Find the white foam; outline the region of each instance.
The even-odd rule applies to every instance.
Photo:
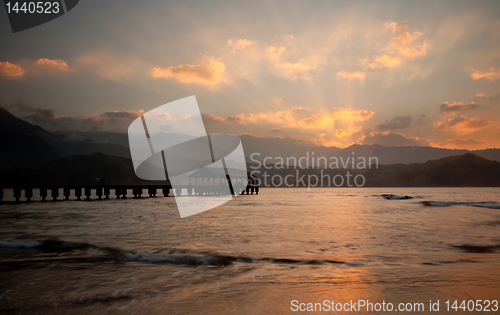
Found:
[[[413,199],[413,197],[409,196],[404,196],[389,194],[383,194],[382,197],[389,200],[400,200],[409,199]]]
[[[189,262],[193,262],[198,264],[209,263],[210,261],[210,257],[199,256],[191,255],[174,255],[170,254],[164,255],[159,255],[143,253],[126,253],[122,256],[127,260],[132,261],[145,262],[156,263],[165,262],[176,263]]]
[[[12,239],[7,239],[3,240],[0,240],[0,247],[9,248],[32,248],[40,246],[42,243],[38,241],[27,241]]]
[[[477,203],[471,204],[476,207],[481,207],[493,209],[500,209],[500,202],[483,202],[481,203]]]
[[[433,201],[424,201],[423,204],[430,207],[447,207],[451,205],[449,202]]]
[[[434,207],[448,207],[454,205],[466,205],[470,206],[487,208],[494,209],[500,209],[500,202],[456,202],[434,201],[424,201],[422,202],[425,206]]]

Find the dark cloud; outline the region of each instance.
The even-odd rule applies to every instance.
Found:
[[[407,146],[411,145],[424,146],[430,146],[430,141],[426,139],[422,139],[417,137],[413,138],[409,137],[399,133],[389,132],[372,132],[372,133],[365,135],[359,140],[358,139],[357,144],[370,144],[368,145],[377,144],[387,146]]]
[[[93,116],[85,118],[80,122],[84,125],[89,127],[93,130],[100,130],[107,129],[115,127],[122,129],[125,125],[127,128],[134,119],[141,115],[141,112],[122,112],[116,111],[114,112],[106,112],[97,116]]]
[[[11,106],[23,112],[28,112],[32,115],[38,115],[46,117],[54,117],[54,110],[50,109],[46,109],[36,108],[29,106],[21,102],[18,102]]]
[[[22,118],[30,122],[38,125],[50,131],[62,130],[66,131],[70,130],[75,131],[107,131],[126,132],[131,122],[136,118],[142,114],[142,111],[137,112],[131,111],[122,111],[106,112],[96,116],[84,117],[73,117],[61,115],[56,115],[54,110],[50,109],[45,109],[33,107],[23,103],[19,102],[7,107],[11,110],[19,113]]]
[[[474,110],[478,108],[480,106],[473,102],[469,103],[446,102],[446,103],[440,105],[440,110],[443,115],[445,115],[453,113],[463,112],[469,110]]]
[[[74,129],[79,126],[81,122],[76,119],[72,118],[68,116],[55,116],[53,112],[48,111],[46,112],[38,112],[25,116],[24,119],[50,130],[59,130],[57,129],[65,130]]]
[[[412,123],[412,117],[410,116],[398,116],[391,119],[393,120],[388,120],[384,123],[379,125],[375,128],[379,131],[392,131],[405,129],[407,127]]]
[[[416,116],[416,120],[414,124],[417,125],[421,125],[425,123],[427,118],[427,115],[425,114],[421,114]]]

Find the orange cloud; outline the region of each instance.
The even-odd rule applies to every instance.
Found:
[[[491,96],[487,95],[483,93],[480,93],[475,95],[476,98],[491,99]]]
[[[362,130],[362,126],[357,126],[359,127],[354,127],[351,129],[337,129],[335,133],[335,136],[339,138],[342,138],[353,134],[354,133],[359,132]]]
[[[446,141],[437,143],[436,142],[435,146],[440,147],[450,148],[457,149],[463,149],[472,148],[476,147],[485,143],[485,141],[483,140],[476,140],[472,138],[468,137],[470,138],[462,139],[447,139]]]
[[[210,114],[204,114],[203,118],[209,121],[241,125],[266,123],[286,128],[296,128],[313,129],[327,127],[334,127],[336,121],[349,123],[369,120],[374,114],[375,112],[363,110],[358,111],[346,110],[339,111],[331,114],[323,115],[315,115],[307,118],[299,119],[298,116],[303,115],[304,110],[301,108],[295,108],[287,111],[278,111],[273,113],[241,114],[224,117]],[[360,130],[354,130],[361,127],[356,127],[349,131],[339,131],[339,135],[344,136]]]
[[[153,113],[152,116],[153,117],[158,120],[165,121],[174,122],[190,120],[192,119],[192,115],[190,114],[182,116],[175,116],[169,113]]]
[[[478,80],[484,78],[490,81],[492,81],[496,80],[500,78],[500,69],[491,68],[487,71],[476,71],[470,74],[470,75],[474,80]]]
[[[386,54],[383,55],[374,57],[371,63],[369,63],[366,67],[366,69],[373,69],[381,67],[386,67],[390,68],[398,66],[401,62],[401,60],[397,57],[390,56]]]
[[[335,140],[334,139],[333,141],[331,136],[326,134],[327,133],[322,133],[317,137],[315,137],[305,140],[305,142],[308,142],[318,146],[331,147],[343,147],[342,143],[339,142]]]
[[[412,33],[409,32],[410,22],[393,22],[388,24],[388,27],[393,29],[394,36],[392,39],[388,50],[396,54],[409,58],[413,58],[426,55],[428,45],[426,40],[420,45],[416,44],[416,40],[424,34],[416,30]]]
[[[19,65],[13,64],[9,62],[0,62],[0,73],[2,73],[7,76],[14,77],[22,76],[26,71]]]
[[[346,138],[352,135],[361,131],[363,127],[361,126],[354,127],[345,129],[336,129],[334,133],[329,132],[327,133],[323,132],[318,135],[320,136],[307,139],[305,141],[313,144],[318,146],[333,147],[345,147],[346,143],[351,144],[350,138]]]
[[[238,39],[235,43],[230,39],[227,41],[228,45],[232,46],[232,48],[233,52],[239,49],[242,49],[252,44],[253,44],[253,42],[245,39]]]
[[[339,71],[337,74],[337,76],[351,80],[354,79],[358,79],[363,80],[365,77],[365,73],[363,72],[359,72],[355,71],[351,72],[343,71]]]
[[[205,64],[199,65],[183,65],[167,67],[154,67],[149,73],[155,78],[163,78],[167,79],[172,77],[183,83],[199,83],[207,85],[214,85],[220,82],[224,82],[225,66],[223,62],[212,57],[203,57]]]
[[[365,66],[365,70],[371,70],[379,68],[394,68],[398,66],[406,59],[411,59],[422,56],[427,54],[428,43],[425,41],[419,43],[418,40],[424,34],[418,31],[409,32],[410,22],[393,22],[387,24],[386,28],[392,29],[393,36],[388,44],[385,48],[381,49],[380,53],[370,58],[370,62]],[[369,58],[362,58],[353,66],[363,66],[367,63]],[[360,72],[356,72],[359,73],[359,78],[364,77],[364,73]],[[410,80],[420,76],[414,75],[409,78]],[[353,72],[340,71],[346,74]]]
[[[463,133],[469,133],[477,130],[482,129],[492,124],[488,121],[475,118],[470,118],[466,116],[462,115],[462,116],[451,118],[444,122],[439,122],[433,125],[435,130],[444,131],[455,131]]]
[[[369,120],[375,113],[372,111],[363,110],[357,111],[347,110],[343,110],[327,115],[317,115],[299,120],[298,123],[299,126],[305,128],[314,128],[327,127],[334,126],[335,122],[338,121],[348,122],[363,121]]]
[[[60,59],[53,60],[45,58],[40,58],[42,59],[37,60],[36,64],[39,65],[46,65],[51,66],[57,68],[61,70],[67,70],[68,68],[68,67],[65,61]]]
[[[266,50],[267,54],[274,64],[275,68],[279,70],[282,76],[292,79],[297,79],[298,76],[302,76],[307,79],[308,77],[306,76],[307,72],[315,68],[315,66],[307,63],[304,59],[300,59],[297,63],[294,63],[282,61],[282,55],[285,53],[286,49],[285,47],[279,47],[269,46]]]
[[[446,102],[440,106],[440,109],[443,116],[446,115],[452,114],[469,110],[474,110],[478,108],[480,106],[473,102],[469,103],[455,102]]]
[[[366,69],[373,69],[381,67],[386,67],[390,68],[398,66],[402,61],[403,59],[408,58],[412,59],[416,57],[427,55],[427,41],[425,41],[420,45],[416,43],[416,40],[424,34],[416,30],[412,33],[409,32],[410,22],[393,22],[386,25],[388,28],[392,28],[394,36],[387,48],[384,49],[387,53],[373,57],[372,62],[367,65]]]

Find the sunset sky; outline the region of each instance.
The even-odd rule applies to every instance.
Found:
[[[208,132],[248,133],[261,137],[287,137],[327,146],[346,147],[352,144],[415,145],[471,149],[500,148],[500,1],[381,1],[376,3],[360,1],[297,1],[293,2],[271,1],[181,1],[174,3],[163,1],[82,1],[65,15],[41,26],[15,34],[11,32],[4,6],[0,10],[0,105],[21,118],[50,130],[113,131],[125,132],[131,121],[141,113],[183,97],[196,95]]]

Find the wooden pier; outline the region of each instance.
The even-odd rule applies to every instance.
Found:
[[[148,191],[145,197],[157,197],[157,195],[163,195],[163,197],[168,197],[172,195],[179,196],[200,196],[219,195],[216,189],[210,189],[211,186],[194,186],[188,185],[174,189],[169,185],[97,185],[49,185],[36,187],[28,186],[0,187],[0,203],[4,197],[4,190],[8,189],[12,189],[15,202],[20,202],[23,196],[26,202],[31,202],[33,198],[33,193],[35,189],[39,189],[39,195],[42,201],[75,200],[79,201],[104,200],[112,198],[119,199],[126,199],[130,196],[135,199],[143,198],[144,191]],[[243,189],[241,194],[259,194],[259,186],[255,185],[248,185]],[[73,195],[76,199],[70,199]]]

